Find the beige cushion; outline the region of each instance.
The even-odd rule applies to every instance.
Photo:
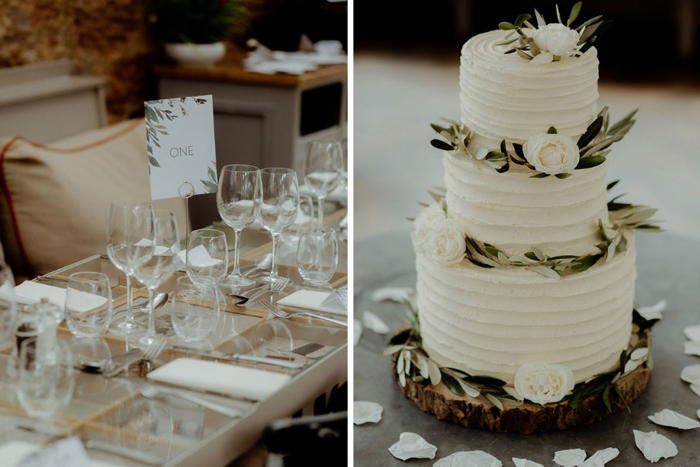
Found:
[[[150,191],[146,153],[144,120],[140,119],[124,122],[100,129],[87,132],[46,145],[32,143],[22,138],[0,138],[0,168],[4,198],[0,204],[0,239],[4,246],[6,259],[17,275],[44,274],[94,254],[105,252],[105,230],[111,200],[123,197],[150,198]],[[153,206],[173,210],[176,214],[184,235],[184,201],[180,199],[157,201]]]

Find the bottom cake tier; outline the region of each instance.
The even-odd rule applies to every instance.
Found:
[[[610,369],[618,363],[621,351],[627,347],[631,335],[634,286],[636,275],[634,246],[631,238],[627,252],[618,255],[610,262],[600,262],[587,271],[555,279],[548,278],[524,269],[489,269],[476,266],[467,261],[448,267],[433,262],[422,254],[417,254],[418,290],[418,305],[423,347],[439,366],[456,368],[472,374],[494,376],[512,384],[521,364],[541,361],[569,366],[577,383]]]

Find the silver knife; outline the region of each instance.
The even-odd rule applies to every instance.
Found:
[[[172,350],[223,360],[235,360],[252,362],[257,363],[261,363],[292,369],[299,369],[305,366],[303,363],[272,358],[262,357],[240,354],[228,354],[223,352],[194,349],[182,346],[171,346]]]

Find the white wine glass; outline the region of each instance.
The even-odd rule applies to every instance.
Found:
[[[197,284],[202,284],[209,281],[213,282],[217,287],[223,280],[226,275],[228,267],[228,256],[226,236],[223,232],[211,229],[201,229],[191,232],[187,248],[187,263],[186,268],[187,274],[191,281]]]
[[[248,225],[254,222],[259,211],[260,203],[260,170],[256,167],[250,165],[234,164],[224,166],[221,171],[217,195],[217,205],[219,213],[223,221],[234,230],[235,235],[234,256],[234,265],[232,273],[225,279],[224,284],[234,287],[250,286],[255,283],[241,274],[239,265],[240,247],[240,236],[243,229]]]
[[[270,275],[264,281],[274,283],[280,280],[277,264],[277,252],[280,234],[295,222],[300,203],[297,177],[294,170],[287,168],[266,168],[261,170],[262,194],[260,217],[264,228],[270,232],[272,237],[272,262]]]
[[[126,198],[112,200],[106,234],[107,252],[112,264],[126,274],[127,302],[127,310],[126,317],[123,321],[115,323],[113,330],[122,334],[130,334],[143,332],[143,327],[134,321],[132,301],[133,294],[132,287],[132,280],[135,270],[150,260],[155,253],[153,213],[151,202],[147,200]]]
[[[171,211],[155,209],[153,213],[154,219],[154,238],[155,252],[152,259],[135,270],[135,277],[148,288],[149,317],[147,334],[138,339],[138,344],[145,347],[151,346],[159,341],[155,328],[154,295],[157,288],[171,278],[179,266],[178,255],[180,248],[179,234],[176,216]]]
[[[17,308],[14,290],[14,278],[11,268],[0,260],[0,346],[4,345],[6,340],[12,334],[17,318]]]
[[[307,186],[317,198],[319,203],[318,218],[318,226],[322,225],[323,221],[324,206],[325,198],[338,187],[340,177],[339,172],[342,167],[342,147],[339,141],[325,140],[315,140],[308,143],[303,165],[304,179]]]

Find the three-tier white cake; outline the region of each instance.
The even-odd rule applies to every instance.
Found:
[[[635,253],[632,229],[610,241],[615,254],[601,250],[600,243],[614,223],[608,218],[607,163],[561,172],[542,172],[549,166],[566,165],[566,146],[580,140],[598,116],[598,61],[595,47],[575,56],[562,56],[548,63],[534,63],[515,53],[504,55],[506,31],[497,30],[473,37],[462,48],[460,75],[461,123],[447,132],[439,130],[456,150],[444,152],[445,196],[439,207],[428,207],[415,221],[414,241],[417,253],[417,299],[423,347],[438,365],[502,379],[512,385],[521,366],[537,362],[568,367],[577,383],[619,365],[620,352],[628,347],[631,335],[635,273]],[[566,263],[597,254],[593,266],[566,270]],[[554,140],[533,166],[536,138]],[[496,263],[475,253],[469,242],[489,248]],[[576,162],[584,159],[586,149],[575,148]],[[503,164],[503,149],[507,171],[498,171],[494,168]],[[457,230],[467,238],[464,244],[459,242]],[[466,141],[460,141],[459,128],[466,136]],[[441,218],[446,213],[448,224]]]

